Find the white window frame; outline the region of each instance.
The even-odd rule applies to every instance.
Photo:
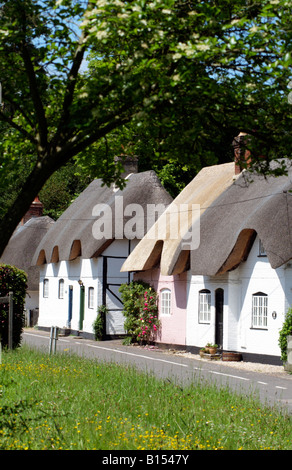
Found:
[[[48,298],[49,296],[49,279],[45,278],[43,281],[43,298]]]
[[[160,292],[160,311],[161,315],[166,316],[170,316],[171,314],[171,290],[167,288],[163,288]]]
[[[262,257],[266,257],[267,255],[263,244],[261,240],[259,238],[259,255],[257,256]]]
[[[268,295],[262,292],[258,292],[252,295],[252,328],[256,328],[265,329],[268,327]]]
[[[58,283],[58,299],[64,299],[64,279],[60,279]]]
[[[198,306],[198,317],[199,323],[210,323],[211,319],[211,291],[207,289],[203,289],[199,291]]]
[[[90,286],[92,287],[88,287],[88,308],[93,309],[94,307],[94,287]]]

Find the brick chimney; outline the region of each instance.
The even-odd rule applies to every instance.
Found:
[[[251,162],[251,157],[250,159],[251,152],[247,149],[248,134],[244,133],[238,133],[240,134],[236,137],[235,137],[232,143],[234,151],[235,171],[235,175],[236,175],[240,174],[242,170],[248,166]]]
[[[36,196],[29,209],[23,218],[22,217],[21,225],[24,225],[27,221],[31,219],[31,218],[40,217],[43,215],[43,205],[39,199],[39,198],[40,197]]]
[[[138,157],[134,156],[133,156],[119,155],[121,156],[116,156],[114,159],[115,162],[121,162],[124,168],[124,172],[121,175],[122,178],[126,178],[129,174],[134,173],[138,173]]]

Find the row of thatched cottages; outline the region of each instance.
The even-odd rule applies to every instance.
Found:
[[[280,364],[279,332],[282,327],[286,312],[292,304],[292,194],[291,169],[287,176],[267,177],[248,171],[238,171],[239,163],[231,162],[203,168],[175,200],[166,192],[154,171],[134,172],[127,175],[125,188],[105,187],[99,179],[93,181],[56,222],[41,213],[41,203],[37,200],[32,204],[33,216],[22,222],[12,237],[1,259],[1,263],[13,264],[27,272],[29,281],[26,307],[39,329],[48,329],[52,326],[69,329],[73,333],[93,337],[93,325],[99,305],[107,305],[106,332],[108,337],[125,335],[123,309],[119,291],[120,285],[135,280],[147,281],[157,291],[159,300],[159,316],[161,324],[155,343],[195,352],[208,343],[217,343],[223,351],[234,351],[240,353],[244,360]]]

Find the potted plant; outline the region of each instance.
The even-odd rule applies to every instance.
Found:
[[[205,348],[206,352],[208,352],[210,354],[216,354],[217,352],[218,345],[216,344],[208,343]]]
[[[208,347],[210,355],[211,354],[216,354],[217,352],[218,345],[216,344],[210,344]]]

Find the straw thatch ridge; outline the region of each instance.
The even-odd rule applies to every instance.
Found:
[[[33,261],[36,264],[40,265],[45,263],[56,262],[63,260],[72,260],[80,256],[87,259],[99,256],[104,250],[115,238],[123,238],[123,233],[117,233],[115,228],[123,228],[128,221],[136,215],[129,212],[127,216],[123,213],[125,208],[131,209],[131,204],[139,205],[143,214],[142,226],[143,230],[141,237],[146,233],[147,221],[147,205],[162,203],[167,207],[173,199],[163,187],[155,172],[151,171],[128,175],[126,186],[123,190],[117,190],[114,185],[110,187],[104,186],[101,179],[97,179],[92,182],[59,218],[52,229],[38,246]],[[101,217],[112,224],[113,230],[112,237],[103,237],[97,240],[93,233],[94,223]],[[102,204],[109,210],[102,214],[99,209],[102,208]]]
[[[42,216],[40,217],[32,218],[23,225],[16,229],[4,251],[1,258],[1,263],[13,265],[20,269],[24,270],[27,274],[28,278],[28,291],[37,291],[39,287],[39,268],[32,265],[32,259],[35,251],[40,242],[55,222],[49,216]]]

